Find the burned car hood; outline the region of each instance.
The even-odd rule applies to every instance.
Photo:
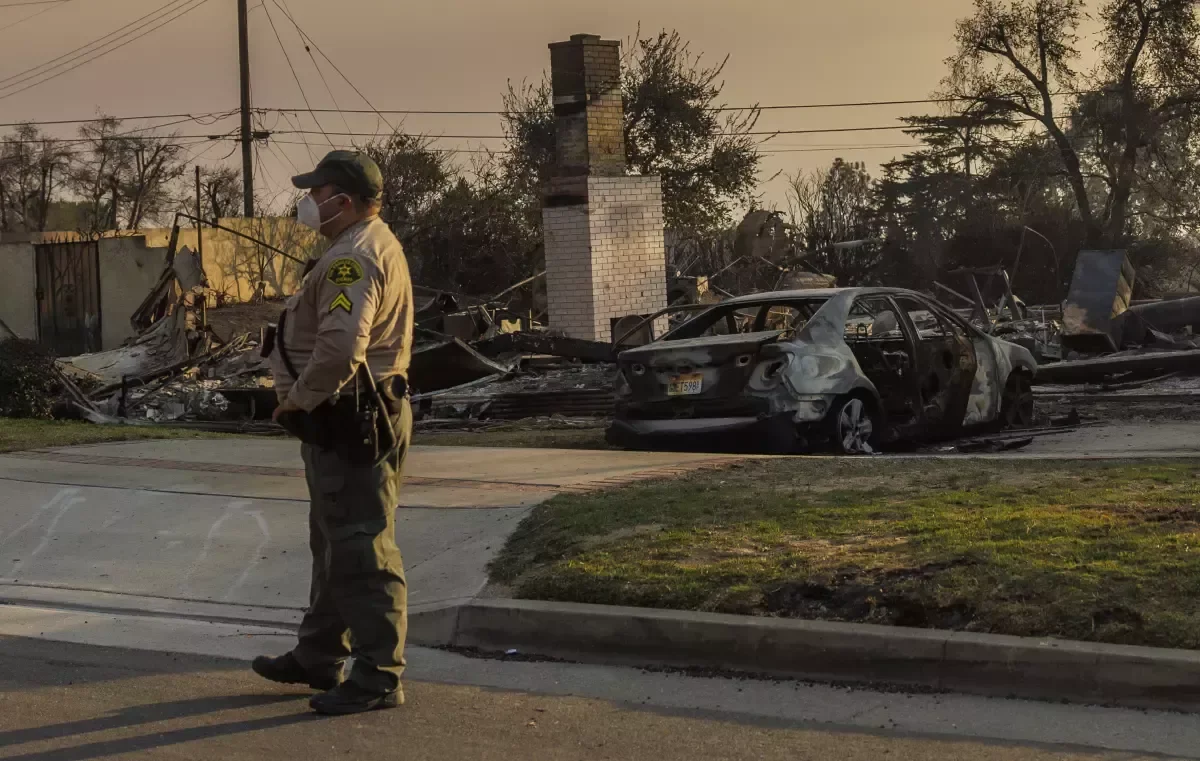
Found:
[[[765,345],[778,342],[785,334],[779,330],[668,341],[660,341],[620,352],[619,362],[637,362],[653,367],[662,362],[673,363],[682,359],[698,359],[702,357],[708,361],[699,364],[718,364],[733,357],[755,353]]]

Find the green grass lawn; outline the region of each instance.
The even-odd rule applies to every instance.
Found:
[[[203,432],[158,426],[131,426],[117,425],[105,426],[76,421],[54,421],[0,418],[0,452],[7,452],[41,448],[144,439],[172,439],[209,438],[222,435]]]
[[[493,580],[509,586],[516,597],[887,624],[1200,649],[1200,461],[1181,461],[1128,464],[954,460],[915,461],[786,459],[749,461],[732,469],[586,495],[563,495],[533,510],[492,565]]]

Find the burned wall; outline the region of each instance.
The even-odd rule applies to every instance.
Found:
[[[36,269],[33,243],[27,242],[0,243],[0,318],[19,338],[37,339],[37,326]]]
[[[102,239],[99,243],[99,266],[101,325],[101,350],[117,348],[127,339],[136,334],[129,320],[160,278],[166,263],[166,249],[149,247],[146,238],[141,236]]]

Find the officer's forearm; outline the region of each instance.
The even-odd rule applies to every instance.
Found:
[[[310,411],[329,398],[354,377],[358,367],[365,359],[365,345],[361,348],[356,345],[353,352],[316,351],[313,355],[288,395],[288,400],[305,410]]]

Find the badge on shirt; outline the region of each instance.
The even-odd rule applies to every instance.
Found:
[[[360,264],[352,258],[340,258],[332,262],[328,270],[327,279],[332,283],[339,286],[348,286],[356,283],[363,279],[364,273]]]
[[[329,310],[330,313],[338,309],[342,309],[351,314],[353,310],[353,304],[344,291],[338,294],[333,300],[330,305]]]

